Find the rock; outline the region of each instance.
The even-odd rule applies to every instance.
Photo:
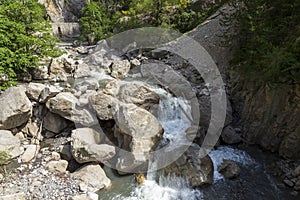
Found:
[[[49,112],[48,111],[44,118],[43,127],[47,130],[57,134],[64,130],[64,129],[68,127],[68,123],[69,124],[67,120],[56,114]]]
[[[25,140],[25,136],[24,135],[21,131],[17,133],[16,132],[15,137],[17,137],[20,141],[24,141]]]
[[[241,136],[237,133],[233,127],[229,125],[230,126],[225,127],[222,132],[221,135],[223,141],[227,144],[236,144],[241,142],[242,141]]]
[[[65,160],[60,160],[58,161],[50,161],[50,162],[46,164],[46,169],[51,172],[57,172],[62,173],[66,172],[66,170],[68,166],[68,162]]]
[[[144,109],[140,108],[133,104],[120,104],[117,110],[114,114],[114,118],[116,122],[115,130],[114,134],[118,141],[119,147],[131,152],[133,156],[133,158],[124,157],[120,155],[117,164],[118,170],[122,172],[123,171],[133,170],[134,168],[145,165],[149,155],[149,152],[155,149],[155,148],[162,137],[163,129],[161,125],[155,117],[150,113]],[[130,162],[125,159],[132,159]]]
[[[47,80],[49,77],[48,70],[48,66],[44,65],[40,65],[42,66],[38,66],[34,68],[32,74],[32,78],[35,80]]]
[[[73,130],[71,136],[71,151],[74,158],[78,163],[84,163],[88,162],[97,161],[104,162],[111,159],[115,154],[115,148],[116,147],[105,144],[100,144],[101,140],[101,135],[104,135],[104,133],[100,133],[90,128],[78,128],[80,129]]]
[[[60,154],[56,152],[51,152],[51,159],[57,161],[61,159]]]
[[[60,155],[62,159],[69,161],[73,158],[72,156],[71,149],[71,145],[61,145],[59,148]]]
[[[93,193],[89,192],[88,194],[76,195],[78,196],[71,197],[71,200],[97,200],[99,199],[97,194],[95,193]]]
[[[32,113],[32,105],[30,101],[26,95],[25,92],[24,88],[18,87],[13,87],[8,89],[3,93],[1,94],[0,99],[0,110],[1,108],[0,117],[0,129],[10,129],[15,128],[27,122],[30,117]]]
[[[284,183],[285,184],[290,187],[293,187],[294,185],[295,184],[291,181],[287,179],[283,180]]]
[[[187,151],[174,162],[164,168],[164,175],[173,174],[184,178],[187,179],[192,187],[196,187],[201,186],[205,184],[212,184],[213,180],[213,170],[214,172],[213,164],[211,159],[207,154],[204,158],[203,156],[199,146],[195,144],[192,144],[187,150]],[[165,158],[165,162],[166,162],[168,158]],[[176,150],[175,148],[174,153]]]
[[[38,153],[40,148],[38,145],[28,145],[26,148],[25,152],[22,154],[21,158],[21,162],[23,163],[27,163],[35,158],[35,157]]]
[[[132,69],[133,67],[137,67],[141,65],[141,63],[138,59],[134,59],[130,61],[130,62]]]
[[[78,104],[77,105],[81,107],[84,107],[88,105],[90,101],[89,102],[90,97],[97,94],[98,93],[94,90],[87,90],[85,93],[80,95],[78,100]]]
[[[127,82],[121,85],[117,96],[118,96],[119,100],[124,102],[127,103],[131,103],[136,104],[136,105],[146,109],[147,110],[149,110],[153,104],[158,104],[160,99],[158,95],[152,90],[148,84],[142,82],[136,81],[134,82]]]
[[[0,196],[0,200],[26,200],[27,198],[25,193],[21,192],[19,193],[18,193],[7,195]]]
[[[64,68],[64,64],[60,62],[56,59],[53,59],[50,65],[49,69],[50,71],[50,75],[49,79],[52,81],[59,82],[66,82],[67,80],[67,74]]]
[[[145,181],[146,179],[144,174],[140,173],[139,173],[135,175],[136,182],[140,185],[142,185]]]
[[[101,167],[99,165],[95,164],[89,164],[91,165],[87,165],[81,168],[75,172],[71,174],[71,176],[74,180],[78,180],[79,183],[78,184],[82,182],[86,183],[87,187],[87,190],[91,192],[95,192],[103,188],[106,188],[110,186],[111,184],[110,178],[109,180]]]
[[[220,173],[226,178],[230,179],[235,178],[240,175],[240,167],[234,162],[230,160],[223,159],[223,161],[219,167],[218,165],[218,172]]]
[[[296,167],[292,173],[293,176],[296,177],[300,176],[300,165]]]
[[[116,99],[111,96],[105,94],[101,92],[97,93],[97,94],[90,96],[89,101],[91,106],[94,110],[96,113],[98,118],[102,120],[106,120],[113,119],[113,113],[115,109],[115,108],[118,103],[117,99]]]
[[[298,179],[298,180],[295,184],[294,189],[298,191],[300,191],[300,179]]]
[[[29,83],[29,85],[27,87],[26,93],[29,99],[36,101],[38,101],[41,93],[45,88],[46,86],[44,84],[38,83]]]
[[[79,64],[76,69],[74,74],[74,78],[78,78],[89,77],[92,75],[90,67],[88,65],[84,63],[80,64]]]
[[[46,104],[47,108],[52,112],[57,114],[64,118],[79,124],[86,126],[91,126],[97,124],[98,122],[97,118],[88,110],[84,108],[80,109],[75,107],[78,103],[78,100],[72,93],[68,92],[63,92],[61,93],[60,93],[54,97],[49,99]]]
[[[127,60],[123,60],[121,61],[115,61],[112,65],[112,69],[111,76],[117,79],[121,79],[125,78],[130,70],[130,62]]]
[[[43,139],[43,135],[42,137],[41,132],[39,127],[37,123],[35,122],[29,121],[26,125],[22,130],[23,133],[26,134],[26,135],[39,140],[41,141]]]
[[[86,79],[86,80],[78,82],[76,82],[74,87],[77,91],[81,91],[83,93],[87,91],[88,90],[98,90],[99,86],[98,80],[94,79]]]
[[[108,80],[108,81],[104,89],[103,88],[103,93],[107,94],[108,95],[114,96],[114,97],[118,94],[119,90],[119,82],[115,79],[112,79]]]
[[[54,86],[50,85],[51,86],[47,86],[41,93],[39,97],[39,102],[41,103],[45,103],[49,99],[55,96],[63,90],[61,89],[60,89]]]
[[[5,164],[10,160],[22,154],[23,152],[20,146],[20,140],[16,137],[12,135],[11,131],[5,130],[0,130],[0,155],[1,159],[0,160],[0,164]]]

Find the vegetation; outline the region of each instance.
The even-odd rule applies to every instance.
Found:
[[[0,166],[8,163],[9,158],[10,160],[10,155],[3,151],[0,151]]]
[[[186,32],[194,28],[202,22],[208,14],[210,10],[198,12],[193,10],[189,0],[134,0],[126,1],[108,0],[104,1],[98,0],[100,1],[92,1],[86,5],[86,6],[82,11],[82,16],[80,20],[81,28],[81,32],[83,36],[83,39],[88,39],[89,43],[94,43],[115,33],[134,28],[149,26],[156,26],[175,29],[181,32]]]
[[[300,1],[296,0],[231,0],[230,2],[238,11],[232,15],[228,15],[224,23],[234,20],[238,22],[239,31],[237,37],[239,41],[239,47],[236,49],[233,61],[233,66],[245,73],[250,78],[260,79],[264,81],[279,82],[299,82],[300,78],[300,5]]]
[[[4,89],[16,83],[16,72],[25,71],[29,68],[35,67],[42,58],[46,56],[56,56],[60,53],[55,48],[55,41],[51,34],[50,24],[46,19],[46,15],[44,7],[35,0],[1,0],[0,3],[0,89]]]

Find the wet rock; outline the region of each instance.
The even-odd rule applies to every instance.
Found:
[[[12,135],[11,131],[5,130],[0,130],[0,153],[2,158],[1,160],[1,164],[5,164],[6,163],[10,160],[22,154],[23,152],[23,151],[20,145],[20,140],[16,137]]]
[[[56,114],[49,112],[48,111],[44,118],[44,128],[47,130],[57,134],[64,130],[68,125],[69,124],[67,120]]]
[[[130,62],[127,60],[123,60],[121,61],[117,61],[113,62],[112,67],[111,76],[117,79],[121,79],[125,78],[130,70]]]
[[[28,145],[26,148],[25,152],[22,154],[21,158],[21,162],[23,163],[27,163],[34,159],[37,154],[38,154],[40,147],[37,145]]]
[[[65,160],[60,160],[58,161],[50,161],[50,162],[46,164],[46,169],[51,172],[57,172],[62,173],[66,172],[66,170],[68,166],[68,162]]]
[[[74,78],[77,78],[90,77],[92,73],[91,74],[91,70],[90,68],[87,64],[83,63],[81,64],[79,64],[76,69],[74,74]]]
[[[81,168],[75,172],[71,174],[71,176],[74,180],[78,180],[78,185],[82,182],[86,183],[87,187],[87,190],[91,192],[95,192],[103,188],[106,188],[110,186],[111,184],[110,178],[109,180],[101,167],[99,165],[95,164],[90,164],[92,165],[87,165]]]
[[[31,99],[35,101],[38,101],[41,93],[45,88],[46,86],[44,84],[38,83],[29,83],[28,87],[27,85],[26,93],[29,99]]]
[[[101,92],[91,96],[90,97],[89,99],[91,107],[93,108],[96,113],[98,118],[102,120],[106,120],[113,119],[113,113],[115,109],[115,108],[118,103],[117,99],[116,99],[111,96],[105,94]]]
[[[231,179],[235,178],[240,175],[240,168],[234,161],[223,159],[223,161],[219,167],[218,165],[218,172],[222,174],[225,178]]]
[[[1,94],[0,99],[0,110],[1,108],[0,117],[0,129],[11,129],[19,126],[27,122],[30,117],[32,113],[32,105],[30,101],[26,95],[25,92],[24,88],[18,87],[13,87],[8,89],[3,93]]]
[[[115,154],[115,147],[107,144],[100,144],[101,140],[101,135],[104,135],[104,133],[100,133],[90,128],[80,128],[72,131],[71,140],[71,151],[74,158],[78,163],[84,163],[88,162],[97,161],[104,162],[111,159]]]
[[[207,155],[203,157],[202,154],[205,152],[201,152],[199,146],[195,144],[193,144],[193,145],[189,147],[183,155],[179,157],[176,161],[169,165],[164,169],[164,174],[174,174],[189,180],[190,184],[192,187],[196,187],[201,186],[205,184],[212,184],[213,178],[213,170],[214,172],[213,164],[211,158]],[[165,161],[161,161],[163,162],[167,162],[168,158],[165,158]],[[176,152],[176,150],[173,151]]]
[[[237,133],[233,127],[229,125],[230,126],[225,127],[222,132],[221,135],[223,141],[227,144],[236,144],[241,142],[242,141],[241,136]]]

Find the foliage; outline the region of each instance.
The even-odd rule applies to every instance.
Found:
[[[0,151],[0,165],[8,164],[7,163],[10,158],[10,155],[3,151]]]
[[[16,83],[16,71],[24,71],[37,65],[38,61],[42,59],[45,56],[55,56],[59,55],[59,51],[54,49],[55,45],[55,41],[51,34],[50,24],[46,19],[45,11],[44,7],[35,0],[2,0],[0,3],[0,79],[0,88],[4,89]]]
[[[238,23],[239,31],[238,35],[239,45],[238,49],[236,49],[233,61],[234,66],[238,67],[241,71],[247,74],[251,77],[259,77],[265,80],[263,81],[282,82],[290,81],[295,82],[300,81],[300,6],[300,1],[296,0],[231,0],[231,4],[238,10],[226,20],[236,20]]]

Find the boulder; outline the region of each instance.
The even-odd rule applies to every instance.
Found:
[[[90,192],[95,192],[103,188],[108,188],[111,184],[111,180],[108,178],[107,177],[104,171],[100,166],[101,165],[94,164],[90,164],[92,165],[87,165],[81,168],[75,172],[71,174],[72,179],[73,179],[76,181],[78,181],[78,185],[83,182],[84,183],[87,185],[87,190]]]
[[[40,148],[38,145],[28,145],[26,148],[25,152],[22,154],[21,158],[21,162],[23,163],[27,163],[35,158],[36,154],[37,155]]]
[[[108,95],[114,96],[114,97],[118,94],[120,86],[118,81],[115,79],[110,79],[105,86],[104,90],[103,88],[103,93],[107,94]]]
[[[55,172],[62,173],[66,172],[68,166],[68,162],[65,160],[61,160],[57,161],[50,161],[50,162],[46,164],[46,169],[51,172]]]
[[[101,135],[105,134],[103,133],[98,132],[93,129],[89,128],[79,128],[77,129],[72,131],[71,138],[71,151],[74,158],[78,163],[84,163],[88,162],[97,161],[104,162],[110,160],[115,154],[115,148],[116,147],[105,144],[100,144],[101,140]]]
[[[90,67],[87,64],[83,63],[81,64],[79,64],[76,69],[74,74],[74,78],[79,78],[90,77],[92,75]]]
[[[10,160],[22,154],[23,152],[23,151],[20,146],[20,140],[16,137],[12,135],[11,131],[5,130],[0,130],[0,164],[6,164]]]
[[[29,99],[36,101],[38,101],[41,93],[46,87],[44,84],[38,83],[29,83],[29,85],[27,87],[26,93]]]
[[[38,122],[32,122],[30,119],[29,121],[26,125],[22,130],[22,132],[28,136],[33,137],[31,138],[35,138],[41,141],[43,139],[43,135],[42,137],[40,129],[39,127],[37,123]]]
[[[23,124],[28,121],[32,113],[32,105],[30,101],[26,95],[25,92],[24,88],[18,87],[14,87],[7,89],[0,97],[0,110],[1,108],[0,117],[0,129],[10,129],[15,128]]]
[[[50,65],[49,71],[50,69],[50,75],[49,79],[52,81],[59,82],[66,82],[67,80],[67,74],[64,68],[64,64],[60,62],[56,59],[53,59]]]
[[[223,141],[227,144],[236,144],[241,142],[242,140],[241,136],[237,133],[233,127],[229,125],[230,126],[226,126],[223,130],[221,134],[221,137]]]
[[[134,82],[127,82],[121,85],[117,96],[118,96],[119,100],[124,102],[127,103],[132,103],[136,105],[146,109],[147,110],[149,110],[153,104],[158,104],[159,102],[159,95],[154,92],[148,84],[141,82],[136,81]]]
[[[74,122],[75,123],[80,124],[86,126],[90,126],[94,125],[98,123],[96,116],[95,116],[88,110],[84,108],[76,108],[77,103],[78,105],[78,100],[72,93],[68,92],[64,92],[60,93],[54,97],[49,99],[46,104],[47,108],[52,112],[57,114],[64,118]]]
[[[121,61],[115,61],[112,65],[112,67],[111,76],[117,79],[121,79],[125,78],[130,70],[130,66],[131,66],[129,61],[127,60],[123,60]]]
[[[97,93],[97,94],[90,96],[89,101],[91,106],[96,113],[97,117],[102,120],[106,120],[113,119],[113,113],[115,109],[114,109],[118,103],[118,100],[111,96],[105,94],[101,92]]]
[[[126,171],[131,170],[141,165],[145,165],[145,163],[148,159],[149,153],[150,152],[155,149],[162,137],[163,133],[163,129],[161,125],[155,117],[149,112],[132,104],[120,104],[117,109],[114,113],[114,118],[116,122],[114,135],[117,137],[119,146],[120,147],[132,153],[132,157],[128,158],[127,156],[123,157],[119,155],[120,158],[117,163],[118,169],[120,171]],[[131,158],[131,161],[125,161]]]
[[[47,130],[57,134],[59,133],[67,127],[68,127],[68,123],[69,124],[67,120],[56,114],[49,112],[48,111],[44,118],[43,127]]]
[[[164,168],[164,174],[166,175],[170,174],[174,174],[177,176],[182,177],[189,181],[190,185],[193,187],[198,187],[207,184],[212,184],[213,180],[213,174],[214,170],[213,165],[211,158],[207,154],[204,158],[202,155],[204,152],[201,151],[199,146],[195,144],[193,144],[187,149],[185,153],[181,156],[174,162]]]
[[[218,165],[218,172],[220,173],[226,178],[230,179],[235,178],[240,175],[240,168],[234,161],[223,159],[223,161],[219,167]]]
[[[32,78],[35,80],[47,80],[49,77],[48,70],[48,66],[44,65],[40,65],[42,66],[38,66],[34,68],[32,74]]]
[[[55,96],[61,92],[62,92],[62,88],[58,88],[52,85],[50,85],[46,87],[41,91],[39,98],[39,102],[41,103],[45,103],[49,99]]]

